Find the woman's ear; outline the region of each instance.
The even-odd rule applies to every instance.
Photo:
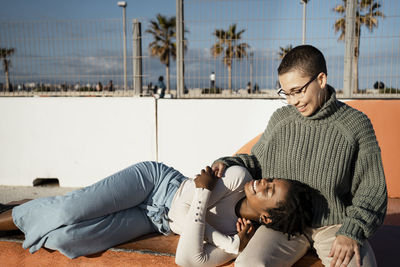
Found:
[[[326,87],[327,83],[327,75],[325,73],[322,72],[318,75],[317,79],[321,89],[324,89]]]
[[[264,213],[260,215],[260,220],[259,218],[260,223],[267,224],[271,223],[272,221],[272,220],[267,212]]]

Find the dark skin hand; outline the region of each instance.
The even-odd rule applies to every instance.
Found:
[[[220,178],[221,178],[226,168],[226,165],[224,163],[220,162],[216,161],[218,162],[215,162],[212,166],[212,170],[215,175],[216,176]]]
[[[236,225],[237,230],[240,241],[239,250],[239,252],[242,252],[244,248],[245,248],[255,232],[255,228],[251,223],[251,221],[244,218],[238,218]]]
[[[208,166],[204,169],[202,169],[200,174],[197,174],[195,179],[194,180],[197,189],[198,188],[202,188],[207,189],[211,191],[213,190],[215,186],[218,179],[214,174],[211,168],[211,167]]]

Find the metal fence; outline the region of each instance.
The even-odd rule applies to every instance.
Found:
[[[171,97],[192,98],[215,97],[242,98],[275,98],[278,85],[277,69],[283,52],[304,42],[316,46],[325,54],[328,66],[328,82],[336,88],[342,97],[400,98],[400,2],[395,0],[363,1],[373,3],[364,8],[359,5],[360,0],[347,1],[347,5],[353,4],[353,18],[344,0],[278,1],[264,0],[176,0],[177,12],[177,61],[171,60],[169,76],[159,58],[149,55],[149,46],[154,37],[146,31],[150,28],[150,21],[156,18],[136,18],[141,24],[141,37],[134,36],[135,24],[133,19],[127,19],[127,58],[126,71],[128,75],[127,85],[124,89],[123,23],[121,19],[78,20],[70,21],[0,21],[0,49],[8,54],[1,59],[3,64],[0,74],[0,95],[93,95],[125,96],[140,95],[151,95],[159,76],[170,77]],[[229,44],[240,48],[234,56],[223,59],[227,49],[215,47],[222,35],[236,33]],[[350,35],[351,25],[357,26],[357,14],[362,16],[364,22],[369,20],[372,32],[362,23],[360,38],[357,38],[357,27]],[[335,22],[345,22],[348,13],[347,24],[347,39],[338,41],[342,31],[335,32]],[[141,43],[142,54],[138,54],[137,43]],[[347,12],[339,13],[340,6],[346,7]],[[358,58],[354,58],[354,52],[357,47]],[[179,49],[186,46],[185,54]],[[341,94],[344,88],[348,94]],[[142,86],[138,86],[139,77]]]
[[[352,35],[350,25],[345,29],[350,29],[347,38],[339,41],[342,31],[335,32],[335,23],[346,23],[346,12],[339,11],[350,10],[345,1],[339,0],[300,1],[232,0],[211,1],[203,0],[185,0],[184,24],[190,31],[186,36],[191,48],[185,55],[185,85],[189,88],[190,96],[199,96],[211,87],[210,73],[215,72],[215,92],[225,95],[244,97],[273,97],[278,86],[277,68],[280,62],[282,53],[302,43],[311,44],[321,49],[325,56],[328,66],[328,82],[342,94],[347,77],[351,82],[349,92],[345,97],[399,97],[400,81],[399,77],[400,57],[400,3],[396,1],[361,1],[368,4],[359,6],[360,1],[347,1],[347,4],[352,3],[354,8],[354,16],[347,19],[355,26],[361,17],[361,32],[359,42],[354,28]],[[221,32],[237,38],[230,41],[230,45],[244,48],[243,56],[237,55],[228,62],[224,57],[228,49],[226,44],[220,55],[213,55],[212,47],[218,43]],[[359,51],[358,60],[353,59],[354,51]],[[372,25],[371,32],[366,26]],[[346,48],[350,52],[346,57]]]

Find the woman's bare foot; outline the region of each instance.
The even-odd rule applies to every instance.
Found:
[[[17,226],[14,223],[12,217],[12,209],[10,209],[6,211],[1,213],[0,216],[0,231],[5,231],[18,230]],[[30,199],[22,199],[24,200],[15,201],[7,203],[7,205],[19,205],[24,203],[30,201]]]
[[[0,214],[0,231],[7,231],[14,230],[18,230],[18,229],[14,223],[12,217],[12,209],[11,209]]]
[[[23,200],[12,201],[7,203],[7,205],[20,205],[29,201],[33,199],[21,199]]]

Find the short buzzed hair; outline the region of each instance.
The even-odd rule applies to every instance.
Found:
[[[311,77],[318,74],[322,72],[327,75],[327,71],[326,62],[324,56],[321,51],[313,46],[309,45],[301,45],[294,48],[287,53],[280,64],[278,68],[278,75],[280,75],[296,70],[300,72],[305,76]]]

